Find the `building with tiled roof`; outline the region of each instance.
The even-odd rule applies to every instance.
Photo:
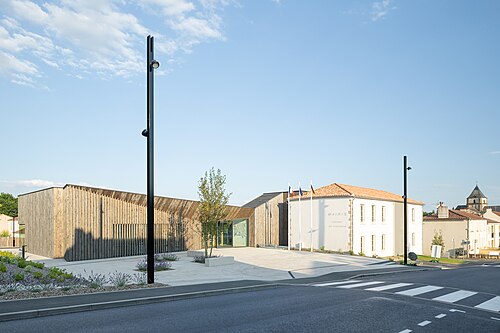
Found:
[[[299,248],[316,249],[323,248],[328,250],[359,253],[371,256],[390,256],[404,253],[403,228],[403,196],[382,190],[335,183],[299,195],[293,196],[290,201],[290,238],[292,247]],[[422,252],[422,213],[423,202],[408,198],[408,250],[418,253]]]
[[[500,245],[500,236],[499,232],[500,224],[500,216],[493,212],[491,213],[493,218],[462,210],[450,210],[442,203],[439,204],[436,214],[423,217],[423,252],[426,256],[431,254],[431,247],[434,236],[441,234],[444,241],[444,248],[448,256],[453,256],[459,254],[467,254],[472,256],[479,255],[489,249],[497,249]]]

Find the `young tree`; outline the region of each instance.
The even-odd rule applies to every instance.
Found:
[[[205,257],[209,257],[212,256],[212,251],[217,235],[217,223],[224,220],[227,216],[226,207],[231,193],[226,194],[225,189],[226,176],[222,174],[220,169],[216,170],[212,167],[209,171],[205,172],[205,176],[200,179],[198,187],[198,193],[200,200],[200,204],[198,210],[199,232],[200,230],[205,251]],[[210,253],[207,252],[210,247]]]
[[[0,193],[0,214],[4,214],[9,216],[14,217],[18,216],[18,199],[13,196],[12,194],[5,193],[1,192],[3,193]]]
[[[436,231],[434,234],[433,241],[432,239],[431,248],[433,244],[434,245],[438,245],[442,247],[441,249],[441,253],[445,252],[444,251],[444,242],[443,237],[441,232],[440,230],[439,235]]]

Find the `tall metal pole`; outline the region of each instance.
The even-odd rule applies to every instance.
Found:
[[[154,42],[152,36],[148,36],[147,39],[147,128],[142,134],[147,137],[147,283],[150,284],[154,283],[154,75],[153,71],[160,65],[154,58]]]
[[[407,265],[407,213],[407,173],[408,169],[407,164],[407,156],[404,156],[404,196],[403,194],[404,202],[404,264]]]

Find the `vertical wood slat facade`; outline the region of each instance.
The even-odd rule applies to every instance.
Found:
[[[29,252],[53,258],[64,258],[69,261],[95,259],[145,254],[147,229],[146,218],[146,195],[136,194],[67,184],[64,188],[52,188],[19,196],[19,218],[26,226],[26,241]],[[197,209],[200,202],[161,197],[155,197],[155,253],[170,252],[201,248],[201,239],[197,226]],[[250,227],[253,223],[253,209],[233,206],[227,206],[228,219],[248,218]],[[251,247],[256,242],[249,237]]]

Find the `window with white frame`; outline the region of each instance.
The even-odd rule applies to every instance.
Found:
[[[383,205],[381,210],[382,218],[382,222],[384,223],[386,220],[386,207],[384,206]]]
[[[382,234],[381,241],[381,249],[384,250],[385,250],[385,242],[386,238],[385,234]]]
[[[371,237],[371,250],[372,252],[376,251],[376,237],[377,236],[373,235]]]
[[[365,206],[366,205],[362,204],[360,206],[360,219],[361,223],[364,223],[365,219]]]
[[[364,240],[364,236],[361,236],[360,241],[360,252],[363,253],[364,253],[364,246],[365,248]]]
[[[415,222],[415,208],[412,208],[412,222]]]
[[[414,248],[416,241],[416,237],[415,233],[412,233],[412,245]]]
[[[377,206],[373,205],[371,207],[371,215],[372,223],[375,223],[376,219],[376,207]]]

